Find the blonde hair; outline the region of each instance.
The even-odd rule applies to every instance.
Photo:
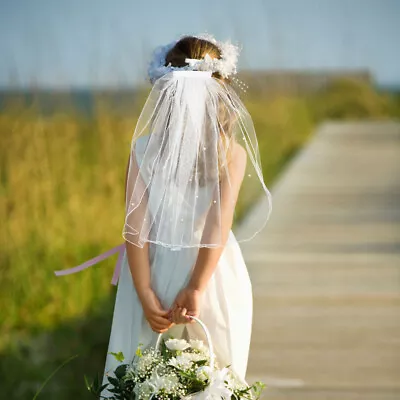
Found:
[[[186,36],[179,40],[171,50],[166,54],[165,66],[169,65],[169,64],[175,67],[182,67],[188,65],[185,61],[186,58],[197,59],[202,59],[208,54],[213,58],[221,59],[221,51],[217,45],[207,40],[191,36]],[[222,102],[220,102],[218,114],[218,124],[220,129],[222,146],[223,146],[227,157],[227,162],[229,162],[231,148],[230,143],[232,136],[234,122],[229,114],[229,112]],[[223,84],[230,84],[230,80],[221,76],[219,72],[213,72],[212,76],[223,82]],[[225,160],[222,159],[219,151],[219,171],[221,171]]]

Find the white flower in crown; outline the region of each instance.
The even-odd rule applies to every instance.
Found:
[[[240,48],[230,42],[219,42],[211,34],[202,34],[193,36],[197,38],[206,40],[216,45],[219,49],[221,53],[220,59],[214,58],[207,54],[203,59],[185,59],[188,65],[181,67],[175,67],[171,65],[165,66],[166,58],[167,54],[175,45],[179,40],[188,35],[184,35],[179,39],[174,41],[164,46],[161,46],[155,49],[153,56],[148,69],[148,75],[152,83],[166,74],[173,71],[181,70],[206,71],[218,72],[223,78],[226,78],[237,73],[236,69]]]

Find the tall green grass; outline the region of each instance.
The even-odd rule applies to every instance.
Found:
[[[54,270],[72,267],[122,242],[121,233],[124,215],[124,182],[130,142],[142,99],[132,107],[132,114],[120,114],[102,101],[96,103],[95,112],[90,118],[81,115],[70,106],[53,115],[43,116],[34,104],[29,106],[17,101],[0,112],[0,219],[2,223],[0,234],[0,322],[0,370],[1,382],[0,399],[30,399],[40,385],[57,365],[72,354],[79,354],[79,358],[66,367],[49,383],[39,397],[43,399],[89,399],[84,387],[83,374],[102,370],[109,338],[115,290],[110,284],[115,257],[81,273],[60,278],[54,277]],[[286,163],[310,137],[317,123],[326,118],[382,118],[398,114],[398,104],[389,98],[355,82],[340,82],[323,92],[308,98],[278,96],[267,99],[249,95],[245,102],[253,118],[258,136],[266,184],[270,186]]]

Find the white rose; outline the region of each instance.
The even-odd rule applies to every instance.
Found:
[[[182,339],[168,339],[165,343],[166,347],[171,350],[176,351],[183,351],[190,347],[190,346],[186,340]]]
[[[206,346],[204,345],[203,341],[194,339],[191,339],[190,342],[191,347],[196,350],[203,352],[206,352],[207,350]]]

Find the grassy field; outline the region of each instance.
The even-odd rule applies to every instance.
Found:
[[[116,289],[110,283],[115,257],[79,274],[56,279],[53,271],[74,266],[122,242],[121,234],[124,215],[124,187],[125,171],[131,138],[141,101],[131,105],[132,116],[122,115],[99,99],[92,117],[84,116],[75,111],[72,105],[60,108],[61,112],[46,116],[39,113],[34,103],[28,106],[16,100],[0,111],[0,213],[2,224],[0,240],[1,251],[0,260],[0,366],[1,382],[0,399],[30,399],[41,384],[59,364],[76,353],[77,358],[63,368],[48,384],[39,398],[63,400],[91,398],[84,387],[83,373],[93,376],[96,372],[102,372],[109,336]],[[287,162],[310,137],[317,124],[327,118],[383,118],[400,116],[400,101],[385,94],[377,93],[369,86],[351,81],[339,81],[325,91],[308,98],[284,97],[262,98],[249,94],[244,100],[253,118],[258,136],[266,184],[271,185]]]

